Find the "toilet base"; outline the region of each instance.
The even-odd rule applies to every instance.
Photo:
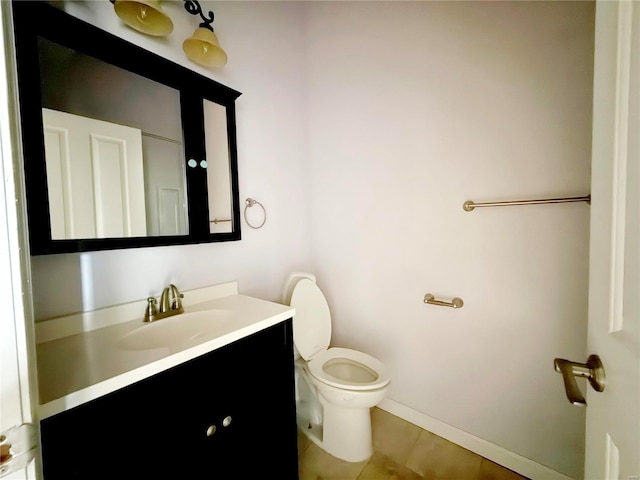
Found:
[[[324,408],[324,418],[322,448],[332,455],[348,462],[361,462],[369,459],[373,452],[370,408],[347,408],[324,402],[321,396],[321,402]]]
[[[322,425],[317,425],[308,424],[298,423],[298,428],[302,434],[319,447],[324,451],[324,447],[321,440],[322,436]],[[309,429],[309,425],[312,427]]]
[[[331,455],[347,462],[361,462],[369,459],[373,453],[373,447],[370,409],[380,403],[386,395],[388,385],[378,389],[353,391],[340,389],[320,382],[308,373],[304,361],[296,362],[296,402],[298,427],[312,442]]]
[[[348,462],[357,462],[368,460],[373,452],[371,431],[370,408],[354,410],[350,408],[348,412],[339,412],[335,415],[325,413],[324,421],[331,425],[330,430],[322,424],[318,425],[311,423],[306,419],[298,417],[298,428],[306,437],[323,450],[335,457]],[[348,415],[348,422],[338,420],[345,419]],[[324,433],[329,431],[328,436]]]

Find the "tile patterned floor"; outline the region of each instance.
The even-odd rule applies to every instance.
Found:
[[[525,478],[453,443],[435,435],[378,408],[373,408],[372,413],[372,423],[374,454],[368,461],[357,463],[344,462],[328,454],[307,439],[303,434],[299,433],[298,438],[300,480],[501,480],[526,480]]]

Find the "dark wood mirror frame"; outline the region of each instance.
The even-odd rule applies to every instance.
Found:
[[[240,93],[234,90],[84,22],[50,5],[41,2],[13,1],[14,28],[17,62],[19,107],[23,149],[30,251],[34,255],[51,254],[142,247],[232,241],[241,239],[235,116],[235,101]],[[232,232],[211,234],[208,203],[207,171],[203,168],[186,168],[186,187],[188,202],[188,231],[187,235],[57,240],[52,239],[43,132],[41,86],[38,52],[38,38],[44,38],[180,91],[180,97],[185,161],[191,158],[206,159],[205,145],[204,118],[202,107],[203,99],[226,107],[232,215]]]

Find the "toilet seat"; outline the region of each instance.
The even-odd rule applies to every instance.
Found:
[[[323,383],[344,390],[361,391],[381,389],[390,383],[390,373],[383,363],[375,358],[362,352],[350,349],[334,347],[316,353],[306,365],[309,372],[314,378]]]
[[[322,383],[342,390],[357,391],[372,391],[386,387],[390,382],[390,374],[384,364],[375,358],[362,352],[345,348],[329,348],[331,336],[331,315],[326,299],[316,283],[309,278],[301,278],[291,290],[290,305],[296,308],[296,313],[293,319],[293,340],[297,351],[307,363],[305,367],[311,376]]]

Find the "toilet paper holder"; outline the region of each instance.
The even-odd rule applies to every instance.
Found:
[[[433,305],[449,307],[456,309],[463,307],[464,303],[462,299],[457,297],[454,297],[451,302],[442,301],[442,300],[435,299],[434,295],[427,293],[424,297],[424,303]]]

